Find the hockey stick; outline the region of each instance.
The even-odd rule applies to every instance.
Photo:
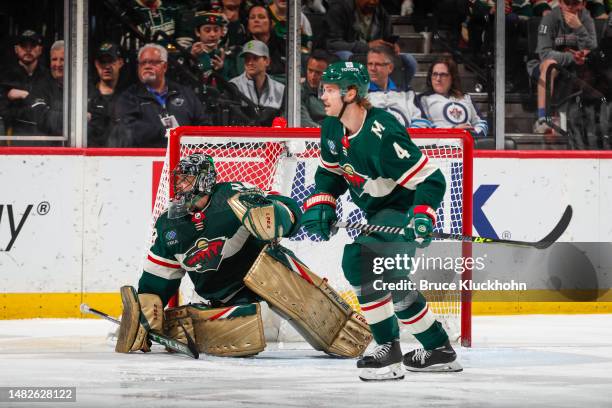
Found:
[[[567,228],[571,220],[573,212],[571,205],[568,205],[565,210],[560,220],[550,233],[541,240],[536,242],[521,241],[493,238],[489,238],[439,232],[433,232],[429,235],[433,238],[444,239],[449,239],[466,242],[480,243],[501,244],[523,247],[531,247],[539,249],[545,249],[557,241]],[[372,232],[380,232],[392,234],[405,235],[404,227],[392,227],[358,223],[340,222],[336,222],[332,228],[337,228],[356,229],[367,233]]]
[[[188,341],[187,345],[170,337],[151,331],[148,334],[148,339],[159,344],[163,345],[176,352],[186,355],[195,359],[199,359],[199,353],[197,347],[186,331],[185,333]],[[120,321],[100,311],[90,307],[83,302],[80,306],[81,313],[96,315],[114,323],[120,325]]]

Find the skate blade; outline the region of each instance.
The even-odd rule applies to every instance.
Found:
[[[408,371],[415,372],[459,372],[463,371],[463,368],[459,362],[455,360],[455,361],[449,363],[437,364],[427,367],[422,368],[418,368],[407,366],[402,364],[404,369]]]
[[[363,381],[379,381],[398,380],[402,380],[404,377],[404,373],[402,369],[401,363],[396,363],[398,364],[393,364],[386,367],[378,368],[361,368],[359,374],[359,378]]]

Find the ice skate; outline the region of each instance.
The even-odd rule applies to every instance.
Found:
[[[393,341],[379,345],[370,353],[358,360],[357,365],[360,371],[359,378],[364,381],[400,380],[404,378],[404,373],[401,366],[402,356],[399,340]]]
[[[448,341],[443,345],[433,350],[417,349],[412,351],[404,355],[403,360],[403,365],[406,370],[417,372],[456,372],[464,370],[457,360],[457,356],[454,350]]]

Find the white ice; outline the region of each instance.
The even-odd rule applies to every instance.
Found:
[[[77,386],[77,402],[60,404],[67,407],[111,406],[116,407],[251,407],[414,407],[612,407],[612,315],[533,315],[529,316],[473,317],[474,348],[457,350],[464,368],[464,372],[451,374],[407,373],[405,380],[382,383],[365,383],[358,380],[354,360],[333,359],[311,349],[305,344],[271,344],[266,351],[253,358],[222,358],[203,356],[198,360],[166,353],[159,348],[148,354],[116,354],[106,338],[110,323],[99,320],[63,319],[0,321],[0,386]],[[35,403],[34,406],[54,406],[58,404]],[[14,407],[26,407],[27,403],[15,403]],[[12,405],[0,402],[0,407]]]

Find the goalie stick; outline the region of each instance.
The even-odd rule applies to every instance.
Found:
[[[568,205],[565,210],[560,220],[550,233],[541,240],[536,242],[521,241],[493,238],[489,238],[439,232],[433,232],[429,235],[434,238],[443,239],[449,239],[467,242],[479,243],[502,244],[523,247],[531,247],[539,249],[545,249],[557,241],[567,228],[571,220],[573,212],[571,205]],[[394,234],[405,235],[404,227],[393,227],[367,224],[344,222],[337,222],[331,227],[335,228],[356,229],[367,233],[372,232],[380,232]]]
[[[176,352],[186,355],[195,359],[199,359],[199,353],[197,347],[183,326],[181,326],[185,332],[188,344],[185,344],[172,338],[155,332],[149,331],[148,335],[148,339],[159,344],[163,345]],[[110,316],[105,313],[90,307],[84,303],[80,305],[80,309],[83,314],[93,314],[119,325],[120,321]]]

